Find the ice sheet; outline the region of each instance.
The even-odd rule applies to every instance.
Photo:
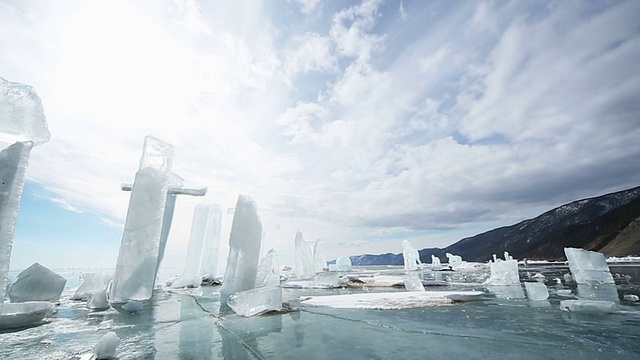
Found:
[[[300,299],[303,305],[324,306],[335,308],[368,309],[376,309],[383,310],[452,305],[457,300],[464,301],[476,299],[481,297],[485,294],[480,291],[409,291],[405,292],[364,293],[324,296],[314,296]]]

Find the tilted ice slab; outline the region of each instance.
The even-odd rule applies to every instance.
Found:
[[[260,262],[258,267],[256,281],[256,287],[279,286],[280,282],[279,263],[277,253],[272,248]]]
[[[484,293],[480,291],[412,291],[410,292],[366,293],[349,294],[341,295],[315,296],[301,299],[301,303],[306,305],[321,306],[336,308],[361,309],[376,309],[385,310],[426,307],[451,305],[456,301],[465,301],[474,300],[482,297]]]
[[[15,328],[28,326],[40,323],[44,318],[54,313],[55,307],[53,303],[46,301],[32,301],[34,302],[12,303],[5,303],[2,308],[2,312],[0,316],[0,329]]]
[[[485,284],[492,285],[519,285],[520,283],[519,275],[518,270],[518,264],[516,260],[507,260],[503,261],[498,259],[497,261],[490,263],[490,267],[491,275]]]
[[[90,298],[94,294],[101,291],[105,290],[111,280],[111,275],[107,274],[93,273],[86,273],[81,276],[84,280],[81,286],[76,290],[74,294],[71,298],[73,300],[85,300]]]
[[[573,248],[565,248],[564,251],[568,261],[571,273],[578,284],[596,284],[600,283],[611,284],[615,283],[611,274],[605,258],[603,254],[598,252],[588,251],[583,249]]]
[[[190,237],[183,275],[174,282],[171,286],[176,288],[183,287],[199,287],[202,281],[200,270],[203,258],[205,240],[207,233],[207,225],[209,214],[209,209],[207,205],[200,204],[195,207],[192,223]]]
[[[262,224],[257,212],[257,207],[254,201],[248,196],[240,195],[237,200],[229,242],[229,253],[220,296],[221,303],[225,304],[230,296],[235,293],[255,288],[262,236]]]
[[[42,265],[38,263],[34,263],[18,275],[16,282],[12,284],[9,290],[9,297],[12,303],[35,301],[55,301],[59,300],[67,280],[61,276]]]
[[[114,303],[122,303],[131,300],[147,300],[151,298],[156,278],[165,209],[169,189],[174,152],[174,146],[151,136],[145,138],[139,169],[136,174],[131,194],[128,211],[112,284],[109,294],[109,302]]]

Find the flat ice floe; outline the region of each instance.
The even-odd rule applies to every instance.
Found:
[[[305,305],[324,306],[335,308],[362,309],[378,309],[383,310],[400,309],[451,305],[456,301],[463,301],[472,300],[483,296],[485,292],[477,291],[411,291],[409,292],[360,293],[350,294],[322,296],[314,296],[301,299],[301,303]]]

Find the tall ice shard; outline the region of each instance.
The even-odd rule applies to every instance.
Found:
[[[301,232],[297,231],[295,239],[295,264],[294,269],[295,275],[299,278],[311,278],[315,274],[315,270],[316,266],[313,259],[312,250],[308,243],[305,241]]]
[[[7,276],[9,271],[12,246],[15,229],[15,224],[17,219],[25,177],[29,155],[33,144],[32,142],[18,142],[10,146],[0,152],[0,260],[0,313],[2,310],[2,306],[8,282]]]
[[[30,152],[33,146],[47,142],[50,137],[42,104],[40,98],[31,86],[8,81],[0,77],[0,143],[14,143],[0,152],[0,295],[0,313],[1,313],[5,294],[13,240],[16,222],[20,204]]]
[[[114,303],[123,303],[132,300],[147,300],[151,298],[155,282],[164,215],[170,181],[174,150],[173,146],[152,136],[146,136],[144,143],[143,152],[133,185],[122,239],[112,284],[109,294],[109,302]]]
[[[322,272],[326,267],[327,269],[327,262],[324,253],[323,243],[322,239],[318,238],[314,244],[313,259],[316,266],[316,272]]]
[[[212,204],[208,205],[201,205],[204,210],[200,210],[206,213],[206,220],[204,234],[204,244],[203,255],[200,270],[200,275],[209,277],[212,279],[218,275],[219,251],[221,232],[221,217],[222,215],[220,205],[216,204]]]
[[[235,210],[229,242],[230,249],[227,261],[227,266],[224,274],[223,283],[220,292],[220,299],[222,304],[226,304],[228,298],[233,294],[255,288],[257,271],[262,237],[262,224],[259,218],[255,202],[249,196],[241,195],[238,198]]]
[[[578,284],[615,284],[614,280],[611,274],[605,258],[602,253],[576,248],[563,248],[568,261],[571,273]]]

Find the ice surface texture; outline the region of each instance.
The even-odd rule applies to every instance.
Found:
[[[414,248],[412,246],[408,240],[402,240],[403,253],[404,265],[404,269],[408,271],[413,270],[417,270],[421,264],[421,263],[418,251]]]
[[[54,313],[55,309],[55,305],[53,303],[46,301],[33,301],[35,302],[13,303],[4,304],[0,318],[0,329],[14,328],[23,327],[39,323],[44,318]]]
[[[0,311],[2,311],[3,301],[8,281],[7,277],[10,265],[10,260],[16,220],[18,215],[28,161],[29,155],[33,145],[33,142],[18,142],[10,146],[0,152]],[[5,121],[0,117],[0,122]]]
[[[200,204],[195,207],[191,229],[190,238],[184,270],[182,276],[171,285],[174,287],[195,287],[200,286],[203,273],[201,269],[203,264],[205,243],[208,243],[210,253],[215,251],[215,254],[206,254],[214,258],[217,254],[217,244],[214,243],[214,238],[217,230],[219,240],[219,219],[220,209],[218,205],[212,205]]]
[[[147,300],[151,298],[156,276],[162,230],[171,172],[171,168],[174,152],[173,146],[151,136],[147,136],[144,143],[143,154],[140,161],[140,168],[136,174],[132,190],[123,236],[121,243],[113,281],[109,295],[109,302],[114,303],[120,303],[132,300]]]
[[[18,141],[33,141],[35,145],[40,145],[48,141],[50,137],[42,104],[40,98],[31,86],[8,81],[0,76],[0,141],[8,142],[12,143]]]
[[[261,314],[265,312],[275,310],[277,311],[282,309],[282,289],[278,287],[269,286],[271,287],[265,287],[257,288],[245,291],[240,291],[232,295],[228,298],[227,303],[232,310],[237,314],[243,316],[251,316]]]
[[[279,263],[277,253],[272,249],[267,252],[265,257],[260,261],[257,272],[256,287],[275,286],[279,286],[280,282]]]
[[[220,296],[221,303],[225,304],[229,296],[237,292],[249,290],[255,287],[262,236],[262,224],[258,215],[255,202],[248,196],[240,195],[237,200],[229,242],[230,248]]]
[[[111,359],[115,358],[116,349],[120,342],[120,340],[114,331],[110,331],[105,334],[98,342],[93,348],[93,352],[95,356],[95,359]]]
[[[549,293],[547,288],[545,284],[540,282],[525,282],[525,286],[527,294],[528,300],[539,301],[543,301],[549,299]]]
[[[16,282],[11,285],[9,292],[10,302],[47,301],[58,301],[67,281],[66,279],[38,263],[34,263],[18,275]]]
[[[295,238],[295,264],[294,269],[295,275],[299,278],[312,278],[316,271],[316,265],[313,257],[312,250],[310,246],[304,239],[302,233],[298,231]]]
[[[601,253],[575,248],[565,248],[564,250],[568,261],[570,270],[577,284],[596,284],[600,283],[613,284],[614,282],[613,277],[612,277],[604,255]]]

